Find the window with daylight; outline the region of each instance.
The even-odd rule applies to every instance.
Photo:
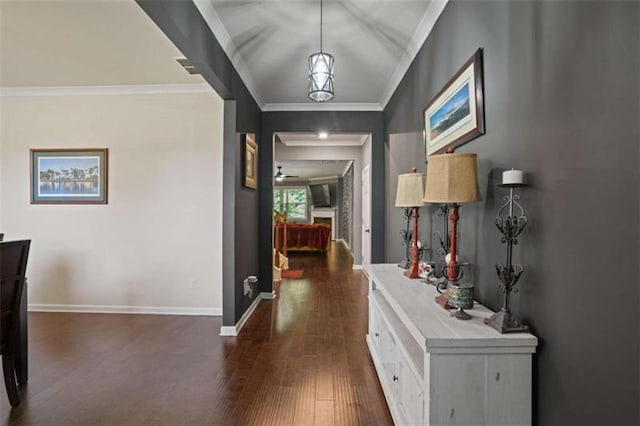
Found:
[[[307,188],[299,187],[291,188],[274,188],[274,210],[281,212],[287,212],[288,220],[302,221],[307,221],[308,199]]]

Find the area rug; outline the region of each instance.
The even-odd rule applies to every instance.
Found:
[[[298,279],[302,278],[304,270],[292,269],[288,269],[281,272],[283,273],[281,274],[282,278],[294,279]]]

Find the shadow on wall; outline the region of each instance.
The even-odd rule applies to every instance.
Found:
[[[61,301],[73,300],[73,281],[75,277],[73,273],[74,269],[73,264],[78,261],[70,258],[68,255],[59,255],[52,258],[48,268],[47,269],[47,279],[39,281],[45,286],[55,283],[55,289],[41,289],[40,292],[47,293],[51,291],[55,292],[55,299]]]

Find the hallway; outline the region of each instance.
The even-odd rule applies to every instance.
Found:
[[[367,323],[367,278],[362,272],[351,270],[352,259],[342,243],[332,242],[328,254],[289,252],[289,261],[291,269],[303,269],[304,273],[302,279],[285,279],[276,288],[278,298],[268,303],[262,303],[241,337],[263,342],[264,351],[259,354],[258,364],[267,364],[270,370],[254,398],[263,402],[252,410],[239,422],[249,424],[262,424],[272,418],[273,424],[309,424],[324,425],[393,424],[365,343]],[[266,415],[268,408],[274,411]]]
[[[351,258],[342,244],[334,243],[327,255],[290,253],[291,267],[305,270],[301,280],[284,280],[276,289],[278,298],[260,304],[237,338],[218,337],[221,321],[219,317],[30,313],[30,382],[23,390],[23,404],[11,411],[4,394],[0,400],[0,424],[66,425],[71,424],[138,425],[143,424],[190,425],[322,425],[393,424],[365,344],[367,321],[367,279],[360,271],[351,271]]]

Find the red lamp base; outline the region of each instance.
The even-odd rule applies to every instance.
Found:
[[[412,246],[410,253],[411,263],[410,268],[406,271],[404,273],[405,276],[410,279],[415,279],[419,278],[419,251],[417,243],[418,227],[418,217],[419,219],[418,207],[413,207],[412,210],[413,225]]]
[[[404,272],[404,276],[410,279],[415,279],[420,278],[417,263],[414,263],[410,268]]]
[[[451,306],[448,302],[449,299],[447,294],[448,290],[445,290],[442,294],[435,297],[435,302],[444,309],[448,310],[455,309],[455,307]]]

